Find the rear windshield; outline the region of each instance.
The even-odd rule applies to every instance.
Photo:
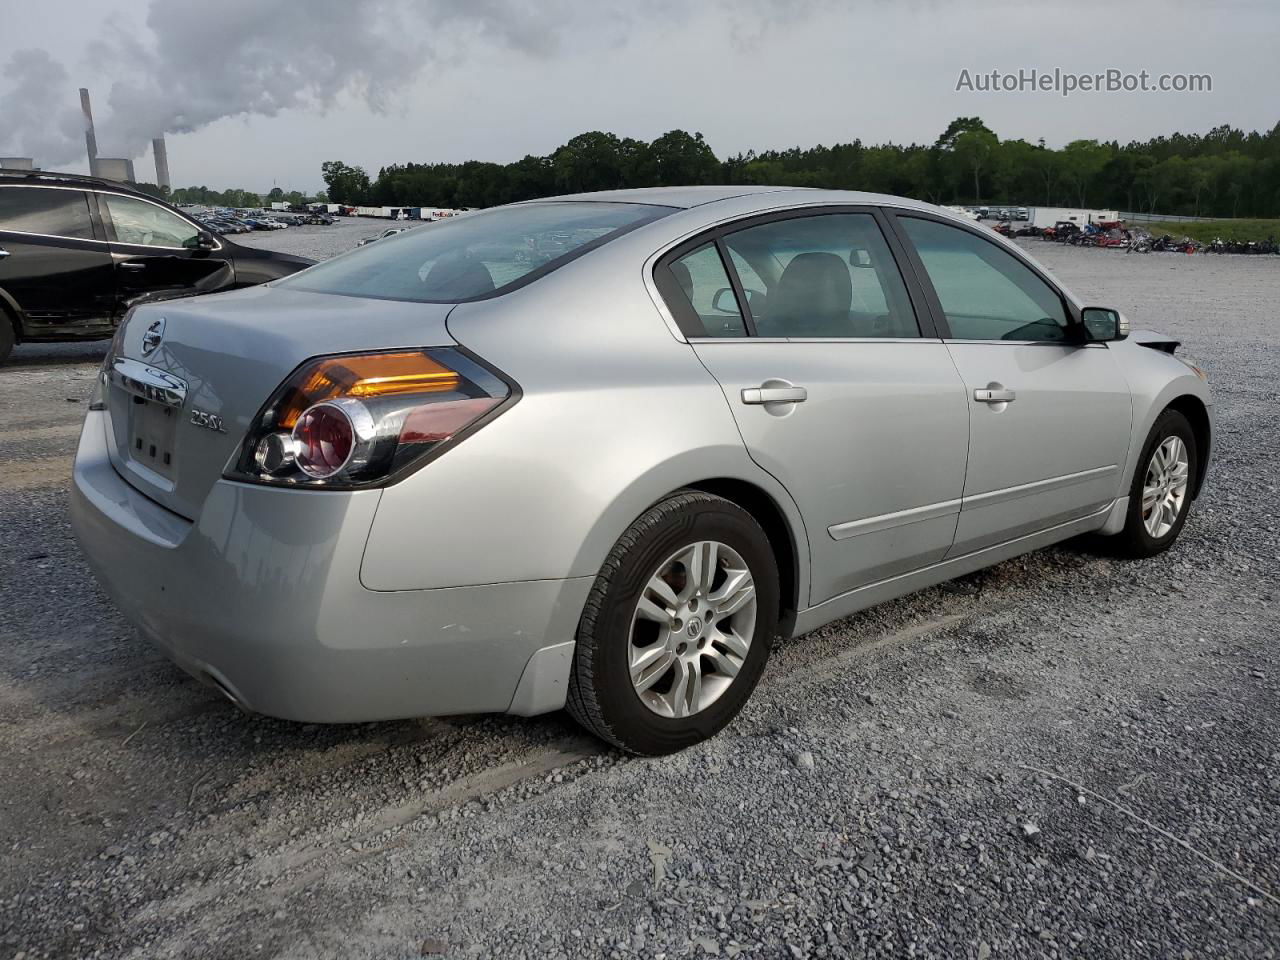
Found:
[[[321,293],[424,302],[454,302],[486,298],[539,278],[567,261],[630,230],[672,212],[673,208],[641,204],[594,202],[546,202],[505,207],[413,227],[400,234],[378,240],[281,281],[281,285]]]

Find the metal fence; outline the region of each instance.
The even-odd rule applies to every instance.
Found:
[[[1119,218],[1126,221],[1147,222],[1159,221],[1180,222],[1204,222],[1231,218],[1204,217],[1156,214],[1120,211]]]

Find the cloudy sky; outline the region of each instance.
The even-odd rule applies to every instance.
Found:
[[[137,156],[139,176],[151,180],[150,137],[166,132],[174,185],[316,190],[323,160],[338,159],[370,169],[398,161],[510,160],[550,151],[576,133],[596,129],[647,140],[675,127],[702,132],[719,157],[745,150],[848,141],[930,142],[957,115],[979,115],[1003,138],[1043,139],[1055,146],[1076,138],[1142,139],[1176,130],[1204,132],[1218,123],[1267,130],[1280,120],[1275,91],[1275,55],[1280,46],[1280,4],[1272,0],[898,0],[645,0],[272,0],[220,0],[215,4],[170,0],[59,0],[55,4],[0,3],[6,6],[0,38],[0,155],[34,155],[39,167],[86,171],[76,88],[91,89],[100,156]],[[986,93],[955,89],[961,74],[1030,69],[1084,73],[1117,70],[1212,75],[1212,93]]]

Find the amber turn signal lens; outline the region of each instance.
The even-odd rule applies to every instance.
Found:
[[[463,381],[459,374],[419,351],[365,355],[330,357],[317,362],[312,370],[308,371],[299,387],[285,398],[278,422],[282,428],[291,429],[303,411],[317,403],[342,397],[367,399],[400,395],[456,391]]]

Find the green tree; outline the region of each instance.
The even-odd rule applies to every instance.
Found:
[[[1133,184],[1142,205],[1148,213],[1154,212],[1156,204],[1160,197],[1161,184],[1157,171],[1158,163],[1154,157],[1149,154],[1144,153],[1137,156],[1134,163]]]
[[[654,169],[657,185],[690,185],[715,183],[719,178],[720,164],[700,133],[690,134],[681,130],[673,130],[659,137],[649,144],[647,153]]]
[[[1160,191],[1164,198],[1168,209],[1178,210],[1192,192],[1192,169],[1187,159],[1178,154],[1160,162],[1155,168],[1154,173],[1157,179]]]
[[[1217,168],[1219,161],[1216,157],[1209,156],[1195,157],[1190,162],[1189,187],[1193,200],[1193,216],[1199,216],[1203,199],[1210,194],[1217,178]]]
[[[620,153],[621,142],[615,134],[593,131],[575,136],[551,155],[551,164],[556,187],[567,192],[581,192],[615,189],[623,186],[622,161]]]
[[[1062,163],[1061,156],[1058,152],[1047,149],[1042,141],[1028,157],[1028,162],[1033,173],[1038,187],[1043,189],[1044,202],[1046,206],[1052,204],[1053,192],[1062,175]]]
[[[1079,206],[1084,207],[1090,185],[1101,172],[1109,157],[1109,149],[1095,140],[1076,140],[1068,144],[1061,153],[1063,178],[1072,186]]]
[[[1035,167],[1035,158],[1042,151],[1024,140],[1002,140],[994,153],[989,177],[996,198],[1011,201],[1023,201],[1038,194],[1037,173]]]
[[[935,142],[934,147],[941,155],[943,168],[948,174],[957,197],[963,188],[962,183],[972,176],[974,199],[981,200],[981,175],[987,168],[998,145],[998,139],[979,117],[960,117],[953,120]]]
[[[362,168],[350,166],[340,161],[327,161],[322,164],[322,177],[326,183],[327,191],[333,202],[348,205],[359,205],[366,202],[370,194],[370,181],[368,175]]]
[[[999,143],[995,134],[987,130],[966,130],[955,138],[952,154],[963,168],[971,173],[973,180],[973,195],[975,202],[981,202],[981,176],[989,167]]]
[[[1251,181],[1257,172],[1258,162],[1236,151],[1230,151],[1223,156],[1219,168],[1219,191],[1230,204],[1232,218],[1239,216],[1242,199],[1249,194]]]

